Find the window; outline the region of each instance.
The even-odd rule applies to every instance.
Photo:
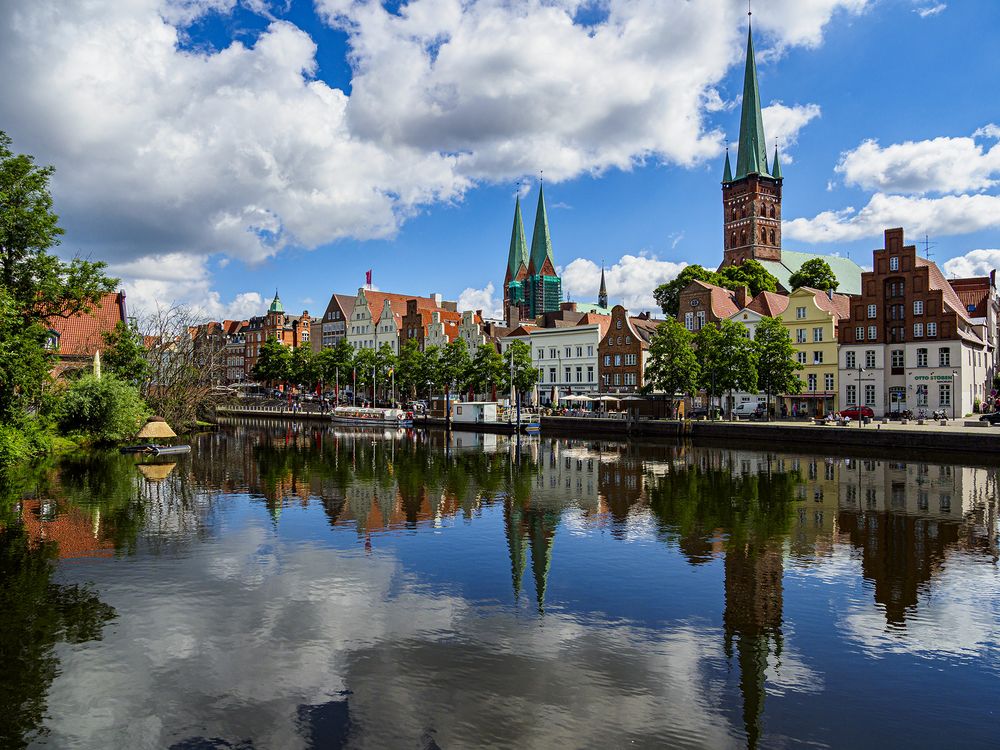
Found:
[[[823,364],[823,351],[813,351],[813,364]]]
[[[570,367],[564,367],[565,381],[566,383],[572,382],[572,373]]]
[[[592,365],[587,366],[587,382],[592,383],[594,380],[594,369]]]
[[[539,380],[540,384],[545,382],[544,373],[544,368],[539,368],[538,372],[539,374]]]
[[[624,357],[624,364],[627,366],[632,366],[636,365],[637,355],[635,354],[626,354]]]
[[[951,383],[939,383],[939,406],[950,406],[952,402]]]
[[[594,354],[594,349],[593,345],[588,345],[587,350],[587,356],[591,358]]]
[[[604,358],[604,366],[608,367],[611,366],[611,355],[605,355]]]
[[[913,303],[913,313],[916,317],[924,314],[924,304],[922,300],[915,300]]]
[[[924,368],[928,366],[928,350],[925,348],[918,348],[916,358],[916,366],[919,368]]]
[[[809,374],[807,377],[808,381],[808,385],[807,387],[809,392],[817,392],[817,374]]]
[[[856,353],[852,351],[848,351],[845,356],[845,368],[852,369],[856,367]]]
[[[847,385],[846,390],[846,399],[847,405],[857,405],[857,386],[853,385]]]
[[[860,327],[856,327],[856,341],[865,341],[865,331],[864,327],[858,326]]]
[[[686,312],[684,319],[685,323],[685,327],[689,330],[694,330],[694,314],[691,312]]]
[[[576,349],[576,356],[578,357],[582,357],[583,355],[583,347],[581,346],[577,346]]]
[[[939,367],[950,367],[950,348],[944,347],[939,349]]]
[[[904,368],[904,350],[891,350],[891,366],[894,368]]]
[[[550,347],[549,352],[549,356],[552,360],[557,358],[557,349],[554,347]]]
[[[867,310],[867,317],[870,319],[875,319],[877,316],[877,305],[873,304],[869,304]]]
[[[581,365],[576,368],[576,382],[579,383],[583,382],[583,369]]]
[[[889,263],[889,267],[890,271],[899,271],[899,258],[895,256],[892,257],[890,257]]]
[[[557,381],[557,371],[555,367],[553,367],[549,369],[550,377],[550,381],[554,383]]]
[[[928,389],[927,385],[923,384],[917,386],[917,406],[927,407],[928,403]]]
[[[622,327],[622,322],[621,320],[617,320],[616,323],[616,328],[620,330]]]
[[[877,326],[868,326],[868,340],[875,340],[877,337]]]
[[[796,307],[796,319],[806,319],[806,307]]]
[[[537,358],[540,359],[544,359],[544,355],[545,353],[544,348],[539,348],[537,352]]]
[[[706,315],[705,311],[699,311],[696,313],[697,321],[697,325],[698,331],[705,327],[706,320]],[[626,336],[626,343],[630,343],[630,337]]]
[[[876,389],[874,384],[865,384],[865,406],[874,406],[876,402]]]
[[[807,329],[801,328],[797,330],[796,335],[796,339],[797,343],[806,343],[807,339],[806,330]]]
[[[826,373],[824,376],[824,390],[831,393],[834,389],[834,375],[831,373]]]
[[[913,327],[913,334],[915,338],[919,338],[923,337],[924,329],[923,323],[915,323]]]
[[[937,337],[937,323],[933,322],[928,322],[926,329],[926,333],[928,337]]]
[[[876,354],[875,350],[866,350],[865,355],[865,367],[869,369],[876,367]]]
[[[807,356],[806,352],[800,350],[797,354],[797,359],[800,364],[806,364]]]
[[[615,384],[617,386],[621,384],[620,378],[620,374],[619,373],[615,373],[613,378],[614,386]]]
[[[624,377],[624,381],[625,385],[636,385],[636,373],[625,373]]]
[[[617,354],[614,357],[614,364],[616,367],[621,366],[622,359],[621,355]]]
[[[813,342],[818,343],[823,341],[823,331],[822,327],[814,327],[813,330]]]
[[[566,346],[564,347],[565,357],[567,358],[571,358],[572,356],[572,347],[570,346]]]

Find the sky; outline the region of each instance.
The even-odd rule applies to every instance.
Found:
[[[692,262],[715,267],[722,257],[721,177],[726,142],[737,142],[747,28],[746,0],[409,0],[0,0],[0,128],[14,139],[14,149],[56,167],[52,192],[65,234],[58,253],[105,260],[121,280],[134,314],[175,303],[190,305],[206,318],[242,318],[262,313],[277,289],[287,311],[322,313],[332,292],[354,294],[371,268],[375,288],[412,295],[439,293],[467,308],[498,314],[516,192],[522,195],[529,241],[539,181],[543,177],[554,252],[567,299],[595,302],[602,263],[607,267],[609,297],[635,311],[654,308],[652,290]],[[1000,264],[1000,112],[996,104],[1000,3],[989,0],[754,0],[752,17],[768,151],[780,146],[784,179],[784,248],[849,256],[867,266],[885,228],[900,226],[951,276],[981,274]]]

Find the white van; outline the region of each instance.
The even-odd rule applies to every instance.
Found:
[[[737,418],[750,418],[763,416],[766,406],[764,402],[752,401],[737,403],[733,409],[733,416]]]

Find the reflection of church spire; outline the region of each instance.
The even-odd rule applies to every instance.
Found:
[[[504,514],[505,530],[511,562],[512,583],[514,592],[515,602],[519,599],[526,562],[527,551],[525,534],[523,527],[523,516],[521,508],[516,500],[508,498],[504,507]]]
[[[552,513],[538,511],[528,511],[528,527],[530,535],[532,567],[536,590],[536,595],[539,613],[544,613],[544,601],[550,567],[555,532],[556,518]]]
[[[728,657],[732,657],[733,641],[736,640],[737,659],[740,670],[740,688],[743,700],[743,720],[749,748],[756,748],[762,732],[761,721],[765,695],[765,676],[770,652],[779,657],[782,649],[782,584],[783,566],[781,548],[748,542],[727,550],[725,558],[725,609],[724,614],[725,650]]]

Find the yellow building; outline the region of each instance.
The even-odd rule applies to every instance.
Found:
[[[831,411],[839,410],[838,397],[838,325],[849,316],[849,296],[833,294],[806,287],[802,287],[792,292],[782,320],[789,332],[799,362],[804,368],[798,374],[803,383],[801,394],[784,396],[782,406],[787,416],[822,416]]]

